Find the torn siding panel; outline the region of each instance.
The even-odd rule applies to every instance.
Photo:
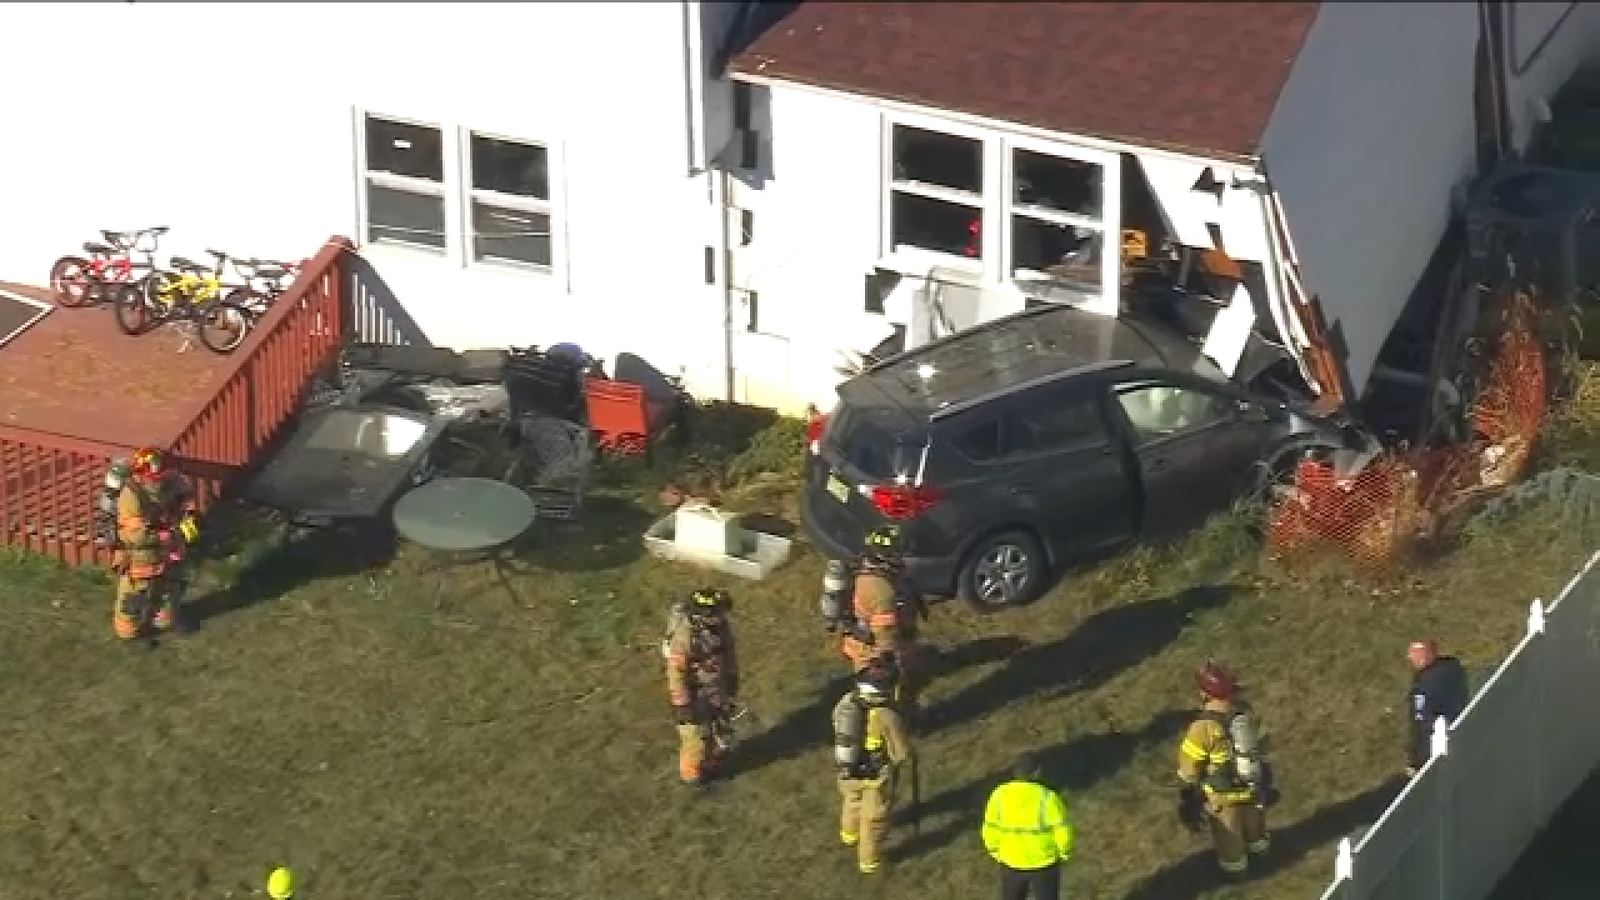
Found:
[[[1343,363],[1350,384],[1359,394],[1369,378],[1379,351],[1448,224],[1452,191],[1473,173],[1476,161],[1472,76],[1479,28],[1475,4],[1393,2],[1385,4],[1324,4],[1275,110],[1262,145],[1265,171],[1280,196],[1307,290],[1319,300],[1329,328],[1341,332],[1348,354]]]

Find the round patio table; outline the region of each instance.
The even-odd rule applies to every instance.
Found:
[[[392,510],[396,533],[403,539],[442,557],[440,568],[451,562],[465,563],[492,559],[496,565],[496,572],[509,591],[510,586],[501,570],[504,553],[530,529],[537,515],[534,501],[519,487],[492,479],[468,477],[444,477],[427,482],[401,497]],[[439,592],[444,587],[440,577]]]

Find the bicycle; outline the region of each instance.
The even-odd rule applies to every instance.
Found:
[[[259,259],[237,260],[233,264],[245,284],[230,291],[222,300],[223,306],[240,311],[244,318],[244,329],[247,334],[278,298],[284,294],[305,264],[305,260],[295,262]]]
[[[49,283],[53,299],[60,307],[79,308],[105,300],[110,289],[133,283],[135,271],[154,271],[154,255],[161,235],[168,232],[168,227],[155,227],[133,231],[100,231],[105,243],[87,242],[82,246],[86,256],[68,255],[60,257],[51,267]],[[143,256],[143,261],[137,262],[133,259],[134,253]]]
[[[162,324],[184,321],[193,323],[201,343],[216,354],[228,354],[237,348],[248,332],[248,317],[244,310],[224,302],[224,290],[232,287],[221,280],[231,257],[222,251],[206,250],[216,261],[209,267],[174,256],[166,269],[157,268],[140,284],[123,285],[114,297],[114,312],[119,329],[130,336],[143,334]]]

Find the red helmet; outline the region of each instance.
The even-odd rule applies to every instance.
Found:
[[[146,446],[136,450],[130,459],[129,470],[134,477],[147,482],[160,480],[165,471],[165,454],[160,448]]]
[[[1218,700],[1229,700],[1238,692],[1238,684],[1233,673],[1222,664],[1209,660],[1195,675],[1196,685],[1207,698]]]

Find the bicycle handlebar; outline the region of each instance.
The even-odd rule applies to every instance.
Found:
[[[101,230],[101,236],[112,246],[124,252],[140,252],[153,255],[157,247],[159,237],[170,230],[165,225],[151,228],[127,231]],[[148,248],[140,248],[140,240],[149,236],[150,242]]]

